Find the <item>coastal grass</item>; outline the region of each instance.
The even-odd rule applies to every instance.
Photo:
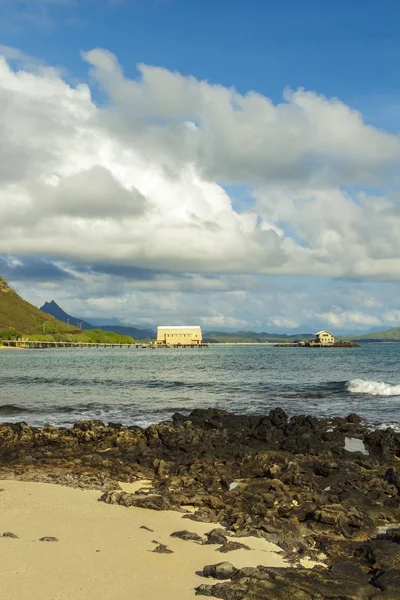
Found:
[[[24,300],[10,287],[4,279],[0,277],[0,344],[5,340],[25,338],[34,341],[89,343],[132,344],[135,340],[130,336],[118,333],[98,329],[90,330],[83,330],[58,320]]]
[[[63,334],[57,333],[45,335],[41,334],[37,334],[29,335],[29,340],[34,341],[38,341],[84,343],[97,343],[104,344],[108,343],[117,344],[132,344],[136,342],[132,337],[112,332],[106,332],[99,329],[93,330],[83,330],[85,331],[78,330],[72,333],[65,333]]]
[[[385,331],[372,332],[364,335],[358,336],[354,339],[362,341],[400,341],[400,328],[392,328]]]
[[[313,338],[313,334],[309,333],[294,335],[278,334],[262,332],[246,331],[227,332],[219,331],[212,331],[204,334],[203,341],[207,343],[264,343],[268,342],[272,343],[277,342],[292,342],[302,340],[307,340]]]
[[[63,334],[79,332],[79,329],[57,320],[53,317],[41,311],[36,307],[21,298],[7,283],[1,276],[0,279],[0,331],[14,329],[24,335],[37,334],[47,334],[56,333]]]

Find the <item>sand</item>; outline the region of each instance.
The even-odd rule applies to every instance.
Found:
[[[20,347],[7,346],[0,345],[0,350],[18,350],[25,349]]]
[[[240,550],[224,554],[215,551],[217,546],[206,546],[169,537],[172,532],[185,529],[201,534],[211,530],[213,525],[194,522],[183,518],[181,513],[169,511],[159,512],[136,508],[129,508],[97,502],[101,492],[67,488],[56,485],[2,480],[0,485],[0,536],[7,531],[17,534],[20,539],[0,538],[0,598],[6,600],[195,600],[194,588],[202,583],[213,583],[201,575],[202,566],[227,560],[238,567],[263,565],[270,566],[285,566],[278,547],[259,538],[240,538],[242,542],[251,547],[252,551]],[[167,555],[153,553],[154,546],[152,539],[165,544],[175,553]],[[43,536],[55,536],[59,542],[39,542]],[[142,524],[153,529],[154,533],[141,529]]]

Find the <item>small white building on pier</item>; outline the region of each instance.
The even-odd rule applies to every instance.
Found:
[[[318,344],[324,346],[330,346],[334,345],[335,341],[334,337],[332,333],[326,330],[318,331],[315,335],[315,344]]]
[[[156,344],[160,346],[174,346],[178,345],[183,346],[196,346],[202,344],[202,331],[200,326],[159,326],[157,329],[157,339]]]

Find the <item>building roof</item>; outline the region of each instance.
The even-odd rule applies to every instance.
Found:
[[[330,332],[326,330],[322,330],[318,332],[313,335],[319,336],[318,335],[323,333],[327,333],[333,336],[334,335]]]
[[[199,326],[193,326],[190,325],[186,326],[158,326],[158,329],[199,329],[200,331],[201,327]]]

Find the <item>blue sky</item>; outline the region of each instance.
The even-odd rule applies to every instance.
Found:
[[[211,326],[291,330],[305,324],[326,325],[343,330],[400,325],[400,313],[388,290],[398,290],[400,251],[397,245],[399,158],[397,133],[400,128],[398,66],[400,5],[393,0],[323,2],[315,0],[247,1],[165,0],[0,0],[0,43],[15,84],[18,69],[37,78],[35,85],[25,77],[23,90],[10,83],[0,101],[14,112],[0,125],[13,133],[13,122],[26,123],[32,146],[29,152],[20,145],[5,147],[5,155],[14,157],[12,166],[27,159],[27,167],[15,176],[20,190],[12,201],[3,200],[4,215],[16,227],[13,241],[0,247],[4,270],[17,288],[37,304],[55,295],[65,309],[84,317],[93,314],[145,322],[174,317],[179,310],[187,319]],[[69,241],[79,228],[108,237],[116,228],[112,204],[125,221],[107,255],[78,243],[43,241],[49,226],[42,213],[44,196],[71,227]],[[57,167],[49,155],[60,157],[61,131],[50,133],[49,106],[57,95],[60,113],[55,120],[76,132],[77,139],[101,125],[102,149],[95,161],[90,159],[89,143]],[[181,243],[192,245],[186,256],[171,246],[164,253],[137,241],[145,221],[148,241],[169,218],[173,227],[189,227]],[[77,123],[76,110],[62,112],[63,100],[81,83],[89,84],[94,120]],[[37,225],[37,237],[25,246],[14,241],[27,223]],[[24,223],[17,223],[9,208],[30,197]],[[36,111],[20,106],[18,97],[32,97]],[[43,127],[47,137],[42,147],[32,139]],[[58,69],[57,76],[43,75],[40,64]],[[77,108],[90,101],[73,93]],[[128,176],[128,152],[137,177]],[[215,244],[211,231],[218,232],[220,244]],[[195,227],[204,232],[196,243]],[[41,85],[40,102],[35,94]],[[115,294],[110,294],[110,276]],[[163,186],[171,186],[163,197]]]
[[[36,1],[2,0],[1,43],[22,48],[25,52],[69,69],[71,73],[84,77],[86,73],[78,52],[95,47],[106,47],[117,55],[128,76],[134,77],[137,62],[161,66],[227,86],[234,86],[243,93],[252,88],[278,101],[285,86],[316,90],[329,96],[339,96],[343,101],[364,104],[372,99],[398,96],[399,84],[396,75],[400,45],[398,30],[400,6],[396,0],[338,0],[334,2],[284,0],[276,1],[250,0],[246,2],[234,0],[216,2],[212,0],[118,0],[114,2],[85,0]]]

